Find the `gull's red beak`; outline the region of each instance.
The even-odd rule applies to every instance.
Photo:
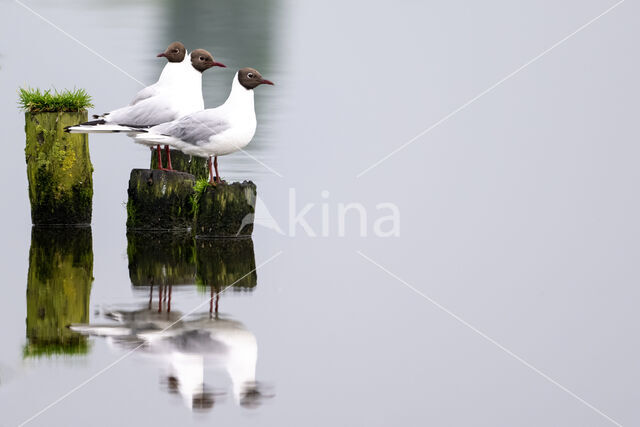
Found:
[[[226,68],[226,65],[222,64],[223,63],[213,61],[212,64],[212,66],[217,66],[219,67]]]
[[[271,81],[266,79],[261,79],[260,82],[262,84],[274,85],[275,84]]]
[[[164,52],[162,53],[157,54],[157,57],[166,57],[166,55]]]

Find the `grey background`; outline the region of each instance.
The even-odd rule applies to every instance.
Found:
[[[253,233],[258,265],[282,249],[284,254],[258,272],[258,287],[252,294],[222,296],[221,310],[246,324],[259,340],[258,379],[271,385],[277,396],[255,411],[238,408],[230,399],[204,414],[192,413],[159,387],[159,370],[132,356],[35,420],[29,425],[219,425],[556,425],[601,426],[610,422],[450,317],[355,253],[359,249],[625,426],[638,424],[640,365],[638,290],[639,267],[637,103],[640,94],[638,48],[638,3],[628,1],[363,177],[356,174],[612,5],[613,1],[357,2],[144,1],[135,3],[31,0],[28,5],[143,82],[154,82],[163,64],[154,56],[175,39],[210,50],[228,69],[211,71],[204,75],[205,105],[214,106],[225,100],[235,67],[254,66],[278,86],[257,89],[258,133],[248,150],[284,176],[277,177],[239,152],[219,160],[223,177],[255,180],[260,196],[280,225],[287,227],[289,188],[295,188],[299,203],[322,203],[321,191],[328,190],[333,222],[337,202],[360,202],[369,209],[371,231],[377,202],[394,202],[401,210],[400,238],[358,238],[357,220],[349,223],[348,237],[338,238],[334,221],[330,238],[286,237],[260,227]],[[0,34],[0,112],[5,133],[1,168],[3,233],[0,260],[4,280],[0,305],[0,426],[17,425],[122,354],[96,339],[87,357],[22,360],[30,225],[24,157],[23,117],[15,105],[17,87],[84,87],[94,96],[97,112],[125,104],[139,85],[14,2],[3,1]],[[149,151],[120,135],[90,137],[95,185],[93,230],[94,266],[91,306],[138,303],[146,297],[132,290],[127,273],[124,202],[129,169],[148,165]],[[175,303],[185,312],[207,297],[194,291],[183,292]],[[316,229],[320,229],[320,206],[307,216]]]

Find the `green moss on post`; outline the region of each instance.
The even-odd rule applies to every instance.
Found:
[[[195,234],[200,237],[227,237],[248,236],[252,235],[257,190],[255,184],[250,181],[228,184],[220,184],[216,186],[206,186],[202,192],[197,198],[195,225]]]
[[[128,249],[129,273],[130,279],[133,286],[170,285],[193,285],[195,281],[196,269],[194,240],[190,233],[154,232],[127,232]]]
[[[91,223],[93,190],[92,183],[93,166],[90,159],[87,135],[64,133],[64,127],[87,121],[87,111],[83,110],[78,112],[55,112],[25,113],[26,146],[25,151],[26,158],[32,221],[34,225],[78,225]]]
[[[192,200],[193,189],[195,182],[195,176],[181,172],[168,172],[159,170],[135,169],[131,171],[129,183],[127,210],[128,215],[127,222],[128,230],[187,230],[193,227]]]
[[[177,150],[170,150],[171,152],[172,168],[176,171],[186,172],[192,174],[198,179],[205,178],[203,179],[208,179],[208,172],[206,159],[200,157],[187,155]],[[150,169],[158,169],[158,163],[156,150],[152,148],[151,153]],[[164,150],[162,150],[163,167],[165,165],[166,159],[164,154]]]
[[[231,285],[234,290],[251,290],[257,285],[257,276],[253,243],[251,238],[243,238],[241,239],[196,239],[197,284],[201,287],[213,287],[217,292]]]
[[[91,286],[93,279],[93,259],[91,227],[57,228],[43,228],[33,227],[32,233],[27,284],[27,305],[26,334],[28,342],[24,349],[24,357],[59,354],[82,354],[88,351],[86,338],[69,330],[66,326],[72,323],[86,323],[89,319],[89,302]]]

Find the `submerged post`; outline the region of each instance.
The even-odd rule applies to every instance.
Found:
[[[25,151],[31,208],[32,224],[37,225],[87,225],[91,223],[93,190],[92,183],[93,166],[90,159],[87,134],[65,134],[64,128],[87,120],[86,106],[91,106],[89,97],[84,91],[66,92],[51,94],[48,90],[43,93],[38,90],[21,90],[20,104],[25,111],[25,122],[26,144]]]

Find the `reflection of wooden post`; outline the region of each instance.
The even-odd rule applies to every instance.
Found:
[[[234,290],[251,289],[257,285],[257,279],[254,249],[252,240],[248,238],[241,239],[196,239],[196,283],[201,286],[212,287],[218,292],[231,285]]]
[[[44,229],[35,227],[32,230],[32,238],[29,256],[29,269],[27,283],[27,306],[26,333],[28,342],[24,350],[25,356],[37,356],[45,354],[78,354],[87,352],[86,338],[69,330],[66,326],[72,323],[87,323],[89,318],[89,302],[93,271],[93,259],[91,230],[89,227]]]
[[[87,111],[80,112],[59,112],[25,113],[26,146],[25,151],[26,158],[32,221],[34,225],[55,224],[90,224],[92,213],[92,176],[93,168],[90,160],[87,134],[65,134],[64,127],[87,121]]]
[[[156,232],[128,232],[127,237],[128,245],[127,249],[130,280],[134,286],[165,285],[171,285],[194,284],[195,278],[194,241],[190,234],[184,233]]]

